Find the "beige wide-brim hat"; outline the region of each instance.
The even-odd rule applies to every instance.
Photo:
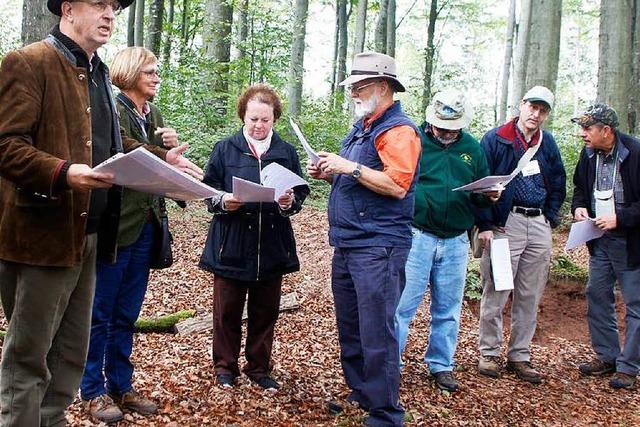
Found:
[[[396,62],[394,58],[385,54],[374,52],[363,52],[354,57],[351,73],[349,77],[338,84],[341,86],[350,86],[363,80],[375,78],[383,78],[391,82],[396,92],[405,92],[405,88],[402,83],[398,80],[396,70]]]
[[[428,123],[438,128],[450,130],[459,130],[468,127],[473,118],[473,107],[467,100],[463,93],[456,90],[451,89],[437,93],[432,99],[430,104],[427,108],[425,114],[427,123]]]

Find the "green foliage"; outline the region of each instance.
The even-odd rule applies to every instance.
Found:
[[[465,283],[465,289],[464,294],[466,299],[480,301],[482,294],[482,284],[480,272],[480,260],[474,258],[469,261]]]
[[[589,276],[588,269],[575,264],[570,258],[565,255],[560,255],[554,259],[551,269],[552,276],[556,280],[562,279],[567,280],[572,280],[578,282],[586,283]]]
[[[172,332],[175,324],[183,320],[193,317],[195,314],[195,310],[183,310],[172,314],[151,319],[147,319],[139,318],[135,323],[135,328],[136,332],[146,333],[161,332]]]

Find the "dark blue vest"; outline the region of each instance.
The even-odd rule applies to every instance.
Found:
[[[335,247],[365,247],[374,246],[397,247],[410,247],[412,238],[410,226],[413,219],[415,186],[419,172],[416,164],[416,171],[411,185],[404,198],[400,200],[373,192],[362,185],[350,175],[340,174],[334,176],[328,207],[330,229],[329,234],[330,244]],[[382,133],[396,126],[407,125],[418,131],[415,125],[402,111],[400,103],[396,101],[382,116],[374,121],[368,129],[364,129],[363,119],[358,121],[342,143],[340,155],[345,158],[376,170],[383,171],[383,165],[375,146],[375,140]]]

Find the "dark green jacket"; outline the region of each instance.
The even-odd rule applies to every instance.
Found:
[[[148,213],[151,208],[159,221],[159,208],[158,197],[147,193],[141,193],[124,187],[122,198],[121,211],[117,242],[119,247],[128,246],[136,242],[148,217]],[[156,106],[150,103],[150,112],[147,117],[149,125],[147,131],[148,138],[141,132],[137,124],[134,113],[126,106],[121,94],[119,95],[116,102],[121,126],[127,135],[142,143],[162,146],[162,137],[154,135],[156,128],[164,126],[162,115]]]
[[[425,130],[428,126],[425,122],[420,128],[420,134],[422,142],[422,152],[420,162],[420,173],[415,195],[415,207],[414,226],[442,238],[450,238],[464,233],[474,225],[474,218],[471,203],[481,206],[489,205],[489,200],[482,195],[463,191],[452,191],[452,189],[462,186],[488,175],[488,167],[485,155],[478,141],[466,132],[462,132],[460,139],[449,146],[445,147],[435,142],[430,132]]]

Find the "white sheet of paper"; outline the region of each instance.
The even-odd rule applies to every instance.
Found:
[[[317,153],[308,143],[297,124],[290,118],[290,124],[308,156],[312,164],[315,165],[319,161],[319,157]]]
[[[514,289],[513,275],[511,261],[511,257],[508,240],[509,239],[504,238],[500,239],[491,239],[491,261],[493,276],[493,280],[496,291],[502,291]]]
[[[532,160],[522,169],[522,173],[524,177],[535,175],[539,174],[541,172],[539,164],[537,160]]]
[[[285,192],[287,190],[300,185],[308,185],[306,181],[290,170],[277,163],[273,162],[264,168],[261,173],[263,185],[266,187],[270,187],[275,189],[274,199],[277,201]]]
[[[114,183],[137,191],[159,195],[177,200],[196,200],[214,197],[220,192],[212,188],[190,176],[164,161],[142,147],[140,147],[126,154],[120,153],[110,158],[93,168],[94,171],[111,173],[115,175]]]
[[[275,199],[274,195],[275,193],[275,189],[271,188],[234,176],[232,179],[232,191],[235,198],[243,202],[273,202]]]
[[[605,231],[597,227],[593,219],[590,218],[585,220],[573,223],[571,227],[567,242],[566,243],[565,250],[571,250],[589,241],[601,237]]]
[[[494,175],[485,177],[463,186],[455,188],[451,191],[471,191],[481,193],[491,191],[503,190],[506,185],[510,182],[526,167],[538,150],[540,145],[542,142],[542,132],[540,132],[540,136],[537,145],[529,148],[522,156],[513,172],[508,175]]]

